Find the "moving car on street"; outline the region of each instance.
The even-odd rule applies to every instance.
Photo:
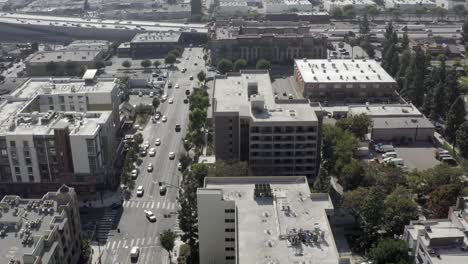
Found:
[[[138,186],[136,194],[137,194],[137,197],[142,197],[144,193],[144,191],[143,186],[139,185],[141,186]]]
[[[144,210],[146,217],[150,222],[156,222],[156,217],[153,213],[153,212],[148,210]]]

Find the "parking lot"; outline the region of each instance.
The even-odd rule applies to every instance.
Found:
[[[416,169],[423,170],[433,167],[441,163],[434,156],[434,152],[436,148],[432,144],[422,143],[416,143],[418,144],[413,144],[409,146],[395,146],[395,152],[397,152],[398,156],[404,160],[404,165],[410,170]]]

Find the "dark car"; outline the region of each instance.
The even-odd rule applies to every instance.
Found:
[[[160,186],[159,191],[161,196],[164,196],[166,194],[167,190],[166,186]]]
[[[188,104],[189,100],[188,102],[188,99],[185,99],[183,100],[184,104]]]
[[[181,130],[181,126],[177,124],[175,127],[175,131],[178,132],[182,131]]]
[[[190,90],[188,88],[185,92],[185,93],[187,96],[190,95]]]

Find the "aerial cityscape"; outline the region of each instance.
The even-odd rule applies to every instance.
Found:
[[[468,264],[468,0],[40,0],[0,0],[0,264],[414,264]]]

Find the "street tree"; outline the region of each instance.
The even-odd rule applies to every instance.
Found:
[[[465,122],[466,113],[465,108],[465,104],[462,98],[458,97],[452,105],[451,105],[446,117],[445,135],[451,142],[455,142],[456,136],[457,131],[461,125]]]
[[[122,62],[122,66],[128,69],[132,66],[132,63],[128,60],[126,60]]]
[[[374,5],[370,5],[366,7],[366,10],[369,15],[370,16],[373,21],[377,15],[378,16],[380,13],[379,9]]]
[[[141,145],[143,142],[143,136],[140,132],[136,134],[135,133],[134,138],[135,142],[137,145]]]
[[[198,186],[198,181],[193,177],[183,177],[183,178],[179,192],[178,200],[180,207],[178,211],[179,226],[182,232],[181,240],[189,244],[191,249],[195,248],[198,237],[197,200],[197,188],[202,186]]]
[[[176,56],[174,54],[170,53],[164,58],[166,59],[164,59],[166,64],[170,64],[171,65],[175,63],[176,61]]]
[[[363,204],[365,199],[369,193],[369,188],[359,187],[351,191],[348,191],[344,192],[342,200],[342,208],[349,210],[350,212],[355,218],[357,222],[357,220],[361,212],[361,208]]]
[[[407,264],[412,263],[408,254],[408,247],[405,241],[401,240],[393,239],[384,239],[378,243],[376,247],[371,248],[369,254],[370,258],[372,259],[374,264],[386,264],[390,263],[401,264]]]
[[[313,189],[315,192],[319,192],[328,193],[331,185],[330,184],[330,176],[329,176],[327,171],[326,170],[323,166],[321,166],[319,172],[319,173],[316,178],[313,185]]]
[[[179,57],[181,56],[181,52],[177,49],[173,49],[169,51],[169,54],[173,54],[175,57]]]
[[[159,67],[161,64],[159,60],[155,60],[153,63],[153,65],[156,69],[159,68]]]
[[[209,170],[208,166],[206,164],[200,163],[196,163],[191,166],[191,172],[193,177],[197,179],[199,186],[203,186],[203,183],[206,176],[208,176]]]
[[[65,71],[67,75],[76,75],[78,68],[78,64],[79,63],[69,60],[65,62]]]
[[[256,65],[256,69],[270,70],[271,68],[271,62],[267,60],[263,59],[261,59],[257,61]]]
[[[453,7],[453,12],[454,12],[456,16],[458,16],[459,19],[463,19],[466,15],[467,11],[464,4],[459,4],[454,6]]]
[[[361,186],[365,176],[365,171],[364,164],[360,161],[352,158],[351,162],[343,166],[343,168],[340,174],[339,179],[340,183],[345,191],[347,191],[355,189],[360,186]]]
[[[226,59],[221,59],[217,66],[218,71],[222,74],[224,74],[228,72],[232,71],[233,67],[233,65],[231,61]]]
[[[370,31],[370,27],[367,12],[365,12],[363,16],[362,20],[360,20],[359,27],[359,33],[362,35],[367,35]]]
[[[51,75],[53,76],[55,75],[58,68],[58,66],[56,62],[52,61],[51,61],[47,63],[45,67],[47,72]]]
[[[465,121],[458,129],[456,133],[456,142],[459,150],[462,157],[466,159],[468,158],[468,121]]]
[[[354,116],[338,120],[336,123],[336,126],[341,128],[341,129],[350,131],[355,136],[360,139],[364,139],[366,134],[367,134],[372,122],[369,116],[365,114],[360,114],[358,115],[354,115]]]
[[[197,108],[193,110],[192,110],[189,115],[190,125],[189,124],[190,128],[191,131],[200,129],[204,126],[206,119],[207,115],[206,111],[205,111],[201,109]]]
[[[141,67],[145,68],[145,72],[149,67],[151,67],[152,64],[150,60],[146,59],[142,61],[141,60],[140,66],[141,64]]]
[[[99,70],[105,67],[105,62],[101,60],[99,60],[94,63],[94,67]]]
[[[363,201],[361,208],[360,217],[358,222],[363,234],[362,237],[361,244],[360,242],[362,248],[368,248],[379,240],[379,232],[382,226],[384,217],[384,209],[385,211],[384,203],[385,195],[380,189],[375,187],[371,187],[367,196]]]
[[[419,21],[419,22],[421,21],[421,17],[426,13],[426,10],[422,8],[418,8],[415,10],[415,14]]]
[[[200,82],[204,82],[206,78],[206,74],[202,69],[197,75],[197,77]]]
[[[209,168],[209,176],[214,177],[222,177],[243,176],[247,176],[249,175],[249,171],[247,162],[243,161],[229,160],[225,161],[219,160],[220,161],[216,161],[214,165]]]
[[[408,48],[409,44],[409,39],[407,31],[406,30],[403,34],[403,36],[401,42],[401,46],[402,50],[406,50]]]
[[[385,205],[384,217],[385,229],[388,234],[399,235],[403,234],[404,228],[405,225],[409,224],[409,221],[417,219],[417,205],[412,198],[412,193],[406,189],[399,187],[389,195],[385,198],[384,207]]]
[[[38,52],[39,46],[39,45],[37,41],[33,41],[35,42],[32,42],[31,47],[32,51],[36,52],[37,50]]]
[[[152,104],[155,111],[159,106],[160,104],[160,101],[158,97],[154,97],[152,101]]]
[[[449,184],[445,185],[441,185],[429,194],[428,208],[431,212],[433,218],[447,218],[448,214],[449,207],[454,205],[458,196],[461,194],[462,189],[461,185],[453,184]]]
[[[237,59],[234,63],[234,71],[236,71],[236,72],[246,68],[247,66],[247,61],[244,59]]]
[[[172,230],[168,229],[161,233],[159,238],[162,246],[168,253],[169,257],[169,261],[171,264],[171,254],[173,249],[175,245],[175,240],[177,236]]]

